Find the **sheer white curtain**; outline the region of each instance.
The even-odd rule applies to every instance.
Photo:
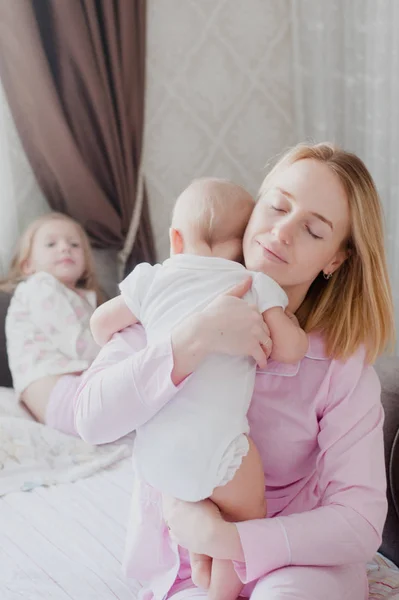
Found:
[[[316,141],[331,140],[358,154],[365,162],[374,177],[384,205],[387,236],[387,248],[396,308],[397,322],[399,327],[399,0],[330,0],[326,2],[318,0],[291,0],[294,74],[293,88],[294,92],[298,141],[309,138]]]
[[[50,210],[40,190],[30,167],[14,125],[3,89],[0,81],[0,279],[6,274],[17,240],[27,224],[37,216]]]

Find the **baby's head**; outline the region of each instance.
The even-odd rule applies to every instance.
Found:
[[[36,219],[27,228],[21,237],[9,271],[8,280],[11,286],[26,277],[40,271],[48,272],[69,287],[76,287],[98,291],[98,288],[94,272],[94,264],[88,238],[84,230],[76,221],[64,214],[53,212]]]
[[[206,256],[214,256],[238,261],[242,260],[242,240],[245,229],[251,215],[255,202],[249,193],[240,186],[226,180],[214,178],[204,178],[193,181],[181,194],[178,198],[174,208],[170,233],[171,249],[171,254],[185,253]]]

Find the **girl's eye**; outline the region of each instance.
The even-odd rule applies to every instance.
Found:
[[[53,247],[55,244],[55,242],[49,242],[45,245],[48,247]]]
[[[322,237],[317,235],[313,233],[311,229],[310,230],[309,226],[306,226],[306,229],[311,236],[315,239],[323,239]]]
[[[72,241],[71,246],[76,248],[80,246],[81,245],[77,242],[73,242]]]
[[[286,212],[286,210],[280,207],[273,205],[271,205],[271,207],[274,211],[279,212]]]

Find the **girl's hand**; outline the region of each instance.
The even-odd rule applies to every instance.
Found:
[[[228,523],[223,519],[217,506],[209,499],[194,503],[181,501],[164,495],[163,500],[163,510],[164,518],[172,537],[178,545],[198,554],[205,554],[214,558],[243,561],[243,552],[237,528],[234,523]]]

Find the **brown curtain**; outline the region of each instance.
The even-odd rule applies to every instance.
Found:
[[[135,207],[143,137],[145,69],[146,0],[0,0],[0,76],[23,144],[40,185],[52,208],[67,213],[83,224],[95,246],[122,250]],[[142,260],[153,261],[155,257],[145,188],[142,211],[129,266]]]

